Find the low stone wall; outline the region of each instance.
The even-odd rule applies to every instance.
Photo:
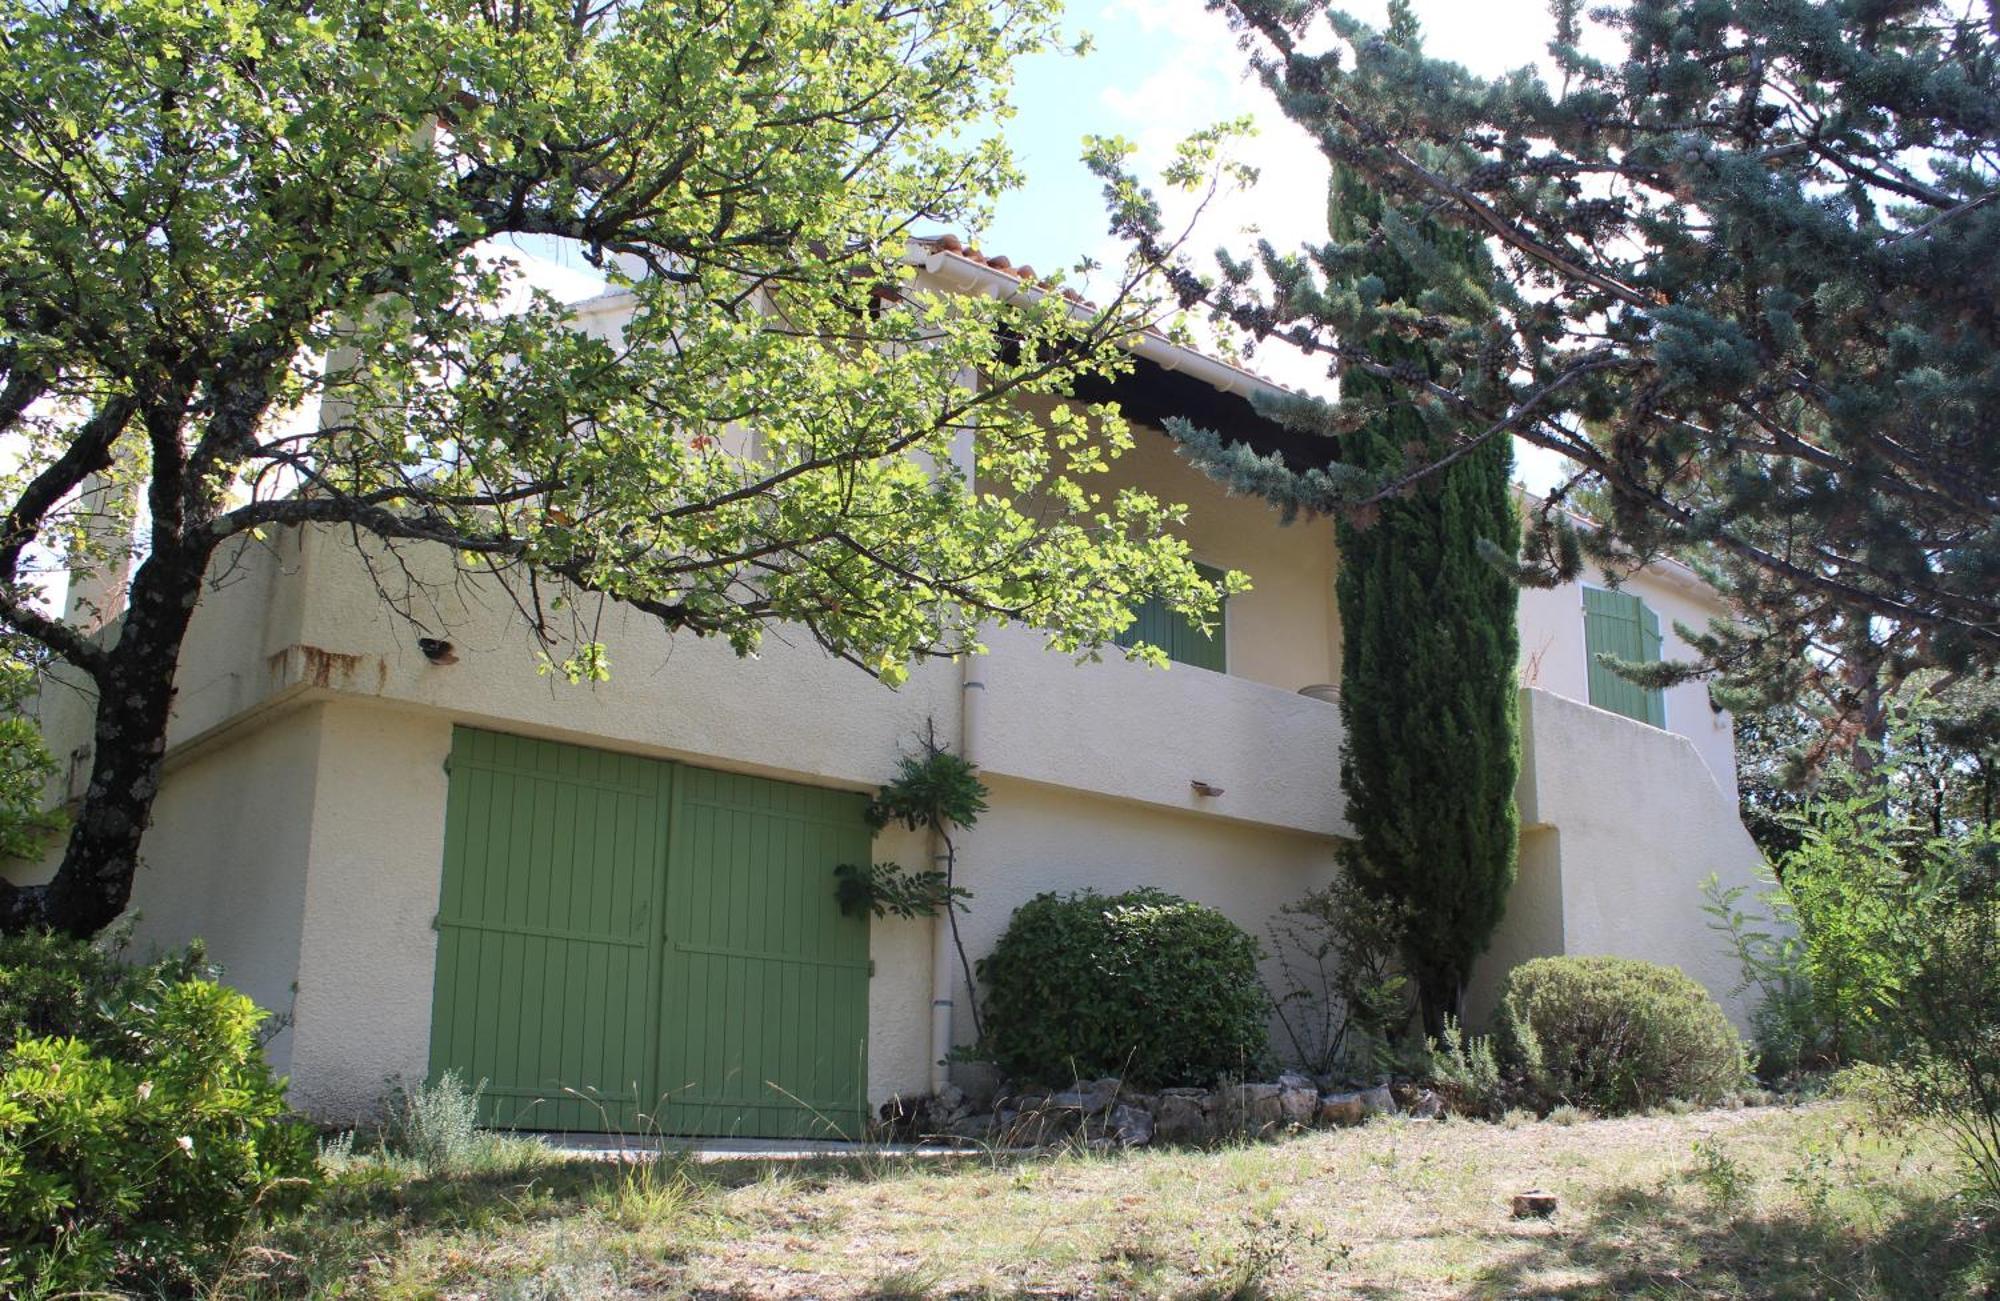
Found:
[[[1379,1085],[1363,1089],[1332,1089],[1304,1075],[1287,1073],[1272,1082],[1229,1084],[1211,1088],[1170,1088],[1151,1093],[1127,1089],[1120,1080],[1107,1078],[1061,1090],[1002,1088],[986,1107],[954,1085],[931,1097],[892,1100],[881,1108],[881,1137],[892,1140],[1031,1148],[1078,1142],[1097,1147],[1130,1147],[1151,1144],[1202,1144],[1233,1137],[1258,1137],[1296,1129],[1357,1125],[1376,1115],[1404,1114],[1430,1120],[1444,1114],[1445,1101],[1433,1091],[1412,1086]]]

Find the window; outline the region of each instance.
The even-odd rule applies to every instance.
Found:
[[[1155,598],[1134,608],[1135,620],[1115,639],[1117,645],[1129,647],[1142,641],[1161,648],[1172,661],[1226,673],[1226,600],[1213,617],[1211,631],[1206,633],[1188,616],[1170,609]],[[1225,571],[1197,563],[1195,567],[1205,580],[1216,583]]]
[[[1594,706],[1664,728],[1664,698],[1661,689],[1642,687],[1621,677],[1598,661],[1603,653],[1628,662],[1653,663],[1661,660],[1661,636],[1657,616],[1637,596],[1587,587],[1583,588],[1589,702]]]

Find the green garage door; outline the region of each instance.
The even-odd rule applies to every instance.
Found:
[[[871,835],[857,795],[459,728],[451,761],[431,1049],[432,1076],[452,1068],[484,1086],[483,1121],[525,1128],[786,1137],[860,1133],[865,1116],[868,921],[843,915],[834,900],[833,865],[868,861]]]

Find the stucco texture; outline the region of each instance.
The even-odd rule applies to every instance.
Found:
[[[305,875],[315,817],[322,714],[317,707],[296,711],[281,727],[246,727],[229,742],[172,758],[147,834],[127,916],[132,928],[133,955],[143,957],[200,940],[227,980],[272,1013],[289,1020],[306,909]],[[292,1067],[294,1034],[282,1024],[266,1048],[273,1067],[282,1072]],[[10,868],[9,878],[26,884],[52,873],[58,846],[45,863]]]
[[[1337,842],[1330,838],[1277,828],[1251,828],[1208,817],[1170,813],[1122,801],[998,777],[990,779],[992,808],[967,837],[960,862],[964,882],[975,894],[960,926],[973,957],[988,953],[1019,906],[1041,892],[1092,888],[1107,894],[1150,885],[1214,907],[1260,939],[1277,908],[1333,878]],[[956,1029],[960,1044],[971,1042],[970,1016],[960,1016]],[[960,981],[954,997],[962,1007],[966,996]]]
[[[1479,1022],[1490,1016],[1504,971],[1520,960],[1549,953],[1606,954],[1655,961],[1681,968],[1716,995],[1740,1026],[1747,1022],[1748,1004],[1735,990],[1740,974],[1721,936],[1708,929],[1701,884],[1712,873],[1726,887],[1756,883],[1763,857],[1738,819],[1734,789],[1723,790],[1690,740],[1539,689],[1523,693],[1524,772],[1518,798],[1525,835],[1521,879],[1490,950],[1475,974],[1468,1015]]]

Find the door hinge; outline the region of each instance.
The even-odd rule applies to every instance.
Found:
[[[876,961],[871,957],[868,961],[867,970],[869,978],[873,978],[876,973]]]

